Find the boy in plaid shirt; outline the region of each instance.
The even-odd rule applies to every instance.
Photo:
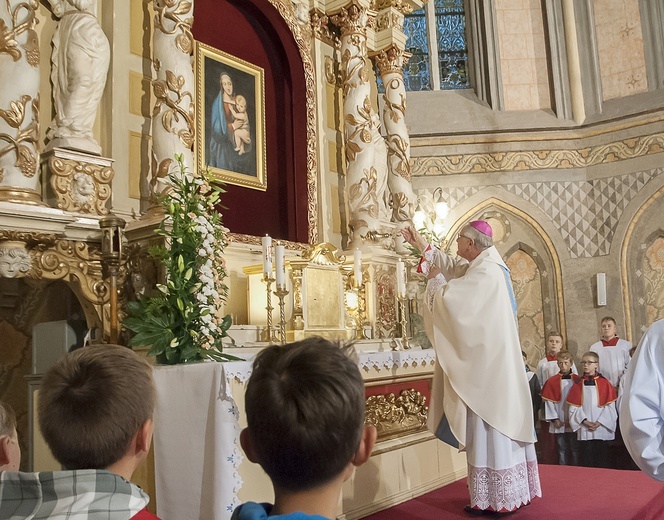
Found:
[[[102,345],[79,349],[60,359],[44,376],[39,393],[39,425],[47,444],[64,471],[30,473],[5,471],[0,474],[0,516],[3,520],[34,519],[106,520],[157,519],[145,509],[150,499],[140,488],[130,482],[133,472],[146,458],[150,447],[153,429],[152,417],[155,403],[155,392],[151,365],[128,348],[111,345]]]

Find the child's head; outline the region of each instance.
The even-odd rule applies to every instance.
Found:
[[[236,110],[238,112],[245,112],[246,110],[247,104],[246,100],[243,96],[239,95],[238,94],[235,98]]]
[[[571,353],[567,351],[563,351],[557,354],[557,364],[561,373],[566,374],[571,371],[573,362]]]
[[[149,363],[128,348],[112,345],[100,345],[78,349],[60,359],[44,376],[39,393],[39,424],[46,442],[57,460],[67,469],[105,469],[123,458],[138,432],[147,429],[142,435],[147,437],[147,449],[151,440],[152,428],[152,417],[155,404],[155,392],[152,369]]]
[[[599,358],[599,354],[590,351],[583,354],[581,364],[585,375],[594,375],[598,372]]]
[[[603,318],[602,317],[600,329],[601,334],[604,339],[609,340],[615,337],[617,333],[617,327],[615,319],[612,317],[608,316]]]
[[[314,337],[283,346],[267,347],[257,355],[245,395],[248,428],[242,432],[241,443],[250,461],[259,463],[271,479],[276,489],[292,492],[304,491],[327,483],[344,473],[351,463],[358,465],[369,457],[375,433],[365,454],[365,397],[363,380],[356,363],[348,354],[355,351],[351,345],[343,347],[322,338]]]
[[[16,420],[15,415],[11,407],[0,400],[0,471],[18,471],[21,459],[21,455],[16,428]]]
[[[554,331],[550,331],[547,336],[547,340],[546,351],[548,355],[555,355],[562,350],[563,346],[563,338],[560,332]]]

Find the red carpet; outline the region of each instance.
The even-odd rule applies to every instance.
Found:
[[[588,468],[547,465],[539,465],[543,497],[535,499],[532,503],[513,514],[502,517],[512,520],[568,520],[572,519],[601,520],[653,520],[664,519],[664,483],[659,483],[639,471]],[[488,515],[475,517],[463,512],[463,508],[468,502],[467,480],[463,479],[447,486],[367,517],[371,520],[431,520],[465,518],[495,518]]]

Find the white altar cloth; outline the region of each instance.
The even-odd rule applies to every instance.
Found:
[[[240,427],[237,408],[230,390],[230,381],[235,378],[245,382],[251,372],[251,361],[222,363],[201,363],[185,365],[155,367],[155,379],[157,394],[154,440],[156,497],[158,516],[164,519],[195,519],[216,520],[229,519],[233,510],[238,504],[237,493],[242,484],[237,469],[243,457],[239,442]]]
[[[244,458],[239,443],[240,427],[238,409],[231,391],[231,382],[235,380],[245,384],[250,376],[253,362],[249,360],[223,363],[206,362],[188,365],[158,366],[155,370],[157,397],[154,438],[157,515],[165,520],[176,519],[229,520],[233,510],[239,504],[238,493],[243,483],[237,469]],[[385,370],[430,365],[436,360],[434,350],[413,350],[400,351],[364,352],[359,354],[359,365],[364,375]]]

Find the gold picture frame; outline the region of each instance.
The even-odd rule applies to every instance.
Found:
[[[267,189],[265,130],[265,100],[264,69],[197,41],[196,46],[196,83],[197,101],[196,124],[196,151],[198,168],[204,170],[209,166],[213,180],[264,191]]]

